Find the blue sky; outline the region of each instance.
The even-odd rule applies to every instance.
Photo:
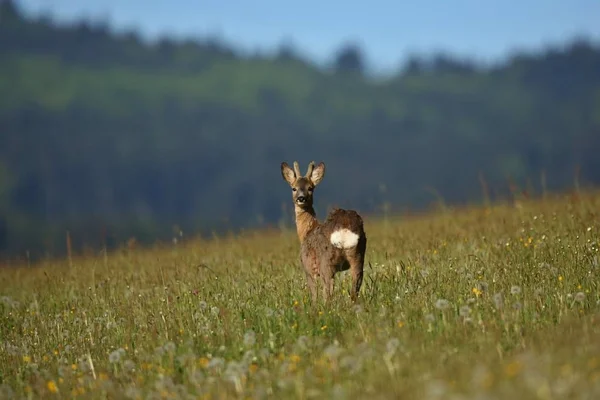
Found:
[[[57,20],[71,20],[83,17],[108,20],[115,29],[135,28],[150,39],[166,32],[181,37],[201,37],[215,34],[237,47],[250,51],[259,50],[271,51],[285,41],[291,41],[302,54],[319,62],[328,62],[339,46],[348,41],[358,42],[364,49],[369,65],[376,70],[388,70],[396,68],[412,53],[427,53],[439,50],[485,62],[499,61],[515,50],[535,50],[549,44],[561,44],[579,34],[600,42],[600,0],[530,0],[526,1],[426,0],[408,2],[388,0],[355,1],[341,0],[288,2],[281,0],[169,0],[19,0],[25,11],[33,13],[47,12]]]

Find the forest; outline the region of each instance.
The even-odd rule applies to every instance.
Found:
[[[109,24],[84,20],[73,24],[58,24],[49,17],[25,17],[14,0],[0,2],[0,254],[5,257],[63,253],[67,231],[76,248],[116,247],[134,236],[140,243],[272,226],[290,226],[293,222],[290,190],[280,175],[280,162],[298,160],[303,170],[311,160],[327,163],[326,178],[315,193],[317,213],[321,219],[331,206],[349,206],[368,215],[414,211],[442,203],[456,205],[502,199],[515,188],[532,196],[549,191],[561,191],[600,184],[600,44],[579,36],[565,43],[530,53],[515,53],[501,63],[485,66],[445,54],[412,57],[391,76],[379,79],[367,74],[363,49],[353,44],[343,45],[332,57],[331,66],[317,66],[286,44],[271,54],[247,54],[215,38],[176,40],[166,37],[151,43],[135,32],[114,32]]]

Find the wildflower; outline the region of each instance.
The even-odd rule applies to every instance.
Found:
[[[479,297],[482,293],[482,292],[479,288],[475,287],[472,289],[472,293],[475,294],[476,297]]]
[[[327,329],[327,325],[323,325],[320,329],[322,330],[320,331],[325,331]]]
[[[495,306],[497,309],[501,309],[503,306],[503,297],[501,292],[494,294],[493,299]]]
[[[519,302],[515,302],[514,304],[513,302],[513,309],[519,311],[517,310],[521,310],[522,306],[523,305]]]
[[[119,362],[121,357],[121,353],[119,351],[115,350],[116,351],[111,352],[109,356],[109,362],[112,363],[117,363]]]
[[[208,306],[206,302],[204,301],[200,301],[199,303],[199,307],[201,310],[205,310]]]
[[[400,321],[398,321],[397,324],[398,328],[402,328],[404,326],[404,322]]]
[[[563,277],[562,275],[559,275],[558,279],[561,283],[562,282],[564,278]]]
[[[31,357],[26,355],[25,355],[22,357],[23,361],[23,362],[28,363],[32,362],[31,361]]]
[[[521,363],[517,362],[519,361],[515,361],[510,363],[505,367],[505,372],[507,376],[512,377],[516,375],[521,371],[522,367]]]
[[[576,294],[574,299],[576,299],[574,300],[582,304],[585,299],[585,294],[583,292],[579,292],[577,293]]]
[[[254,331],[252,330],[248,330],[244,335],[243,341],[245,346],[248,347],[253,347],[256,342],[256,336]]]
[[[471,308],[468,306],[462,306],[459,311],[460,315],[464,317],[468,317],[469,316],[471,312]]]
[[[448,308],[450,304],[447,300],[443,299],[438,299],[435,304],[435,307],[441,310],[444,310]]]
[[[388,354],[394,354],[397,350],[400,345],[400,343],[399,339],[395,338],[393,338],[389,340],[386,345],[386,350]]]
[[[47,385],[47,389],[52,393],[56,393],[58,392],[58,388],[56,382],[53,380],[49,381],[48,380],[46,387]]]
[[[510,290],[511,294],[516,295],[520,294],[521,292],[521,288],[518,286],[512,286]]]
[[[211,313],[215,316],[218,316],[220,312],[219,308],[215,306],[214,305],[211,309]]]
[[[176,347],[175,343],[174,343],[170,341],[164,345],[164,350],[168,353],[172,353],[175,351]]]
[[[426,322],[431,323],[435,321],[435,316],[433,314],[429,313],[430,314],[426,314],[425,317],[424,316]]]
[[[203,368],[204,368],[208,367],[209,363],[210,362],[208,358],[204,357],[202,357],[198,360],[198,364]]]

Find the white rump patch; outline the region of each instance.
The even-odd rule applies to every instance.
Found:
[[[355,233],[348,229],[344,228],[345,229],[338,230],[332,233],[330,239],[332,245],[338,248],[343,249],[348,249],[354,247],[358,244],[359,236]]]

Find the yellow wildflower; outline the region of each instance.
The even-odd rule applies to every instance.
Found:
[[[198,364],[203,368],[206,368],[208,366],[209,362],[208,358],[204,357],[202,357],[198,360]]]
[[[56,382],[53,380],[47,382],[47,389],[52,393],[56,393],[58,392],[58,388]]]
[[[472,293],[475,294],[476,297],[479,297],[482,293],[482,292],[479,288],[475,287],[472,289]]]
[[[507,376],[512,377],[513,377],[519,373],[522,367],[520,363],[518,361],[514,361],[509,364],[505,367],[505,372]]]
[[[24,356],[23,357],[23,362],[28,363],[32,362],[31,361],[31,357],[26,355]]]

